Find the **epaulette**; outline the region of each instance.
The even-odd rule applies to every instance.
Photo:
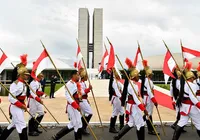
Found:
[[[16,80],[14,82],[15,84],[19,84],[17,83],[20,81]]]

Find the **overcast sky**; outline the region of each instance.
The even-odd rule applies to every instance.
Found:
[[[104,39],[107,35],[115,47],[116,53],[122,58],[129,57],[133,59],[137,48],[137,39],[140,42],[144,57],[154,55],[164,54],[166,50],[161,40],[164,39],[173,52],[180,52],[180,45],[179,40],[182,39],[184,46],[196,49],[200,48],[200,0],[133,0],[0,0],[0,46],[5,50],[8,55],[13,55],[17,57],[21,54],[26,53],[31,57],[37,56],[42,52],[42,47],[39,41],[41,39],[51,54],[68,57],[75,58],[76,48],[77,48],[76,41],[78,34],[78,8],[88,8],[91,14],[93,13],[93,8],[103,8],[104,20],[103,25]]]

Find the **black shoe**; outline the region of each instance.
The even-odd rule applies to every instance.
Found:
[[[111,117],[110,122],[110,127],[109,132],[112,133],[117,133],[119,132],[115,129],[115,125],[117,117],[117,116],[113,116],[115,117]]]
[[[5,128],[2,133],[0,137],[0,140],[6,140],[15,128],[11,128],[9,131],[7,128]]]
[[[184,128],[177,125],[175,130],[173,136],[172,140],[178,140],[180,136],[183,129]]]
[[[31,136],[39,136],[39,133],[38,133],[34,131],[33,132],[29,132],[28,135]]]
[[[77,132],[74,132],[75,140],[82,140],[82,131],[80,127]]]
[[[113,140],[120,140],[120,138],[126,134],[126,133],[132,128],[127,125],[129,124],[126,124],[118,133],[118,135],[113,137]]]
[[[67,127],[62,128],[57,134],[52,136],[52,139],[54,140],[58,140],[63,137],[63,136],[67,134],[73,130],[73,129],[74,128],[70,129],[66,126]]]
[[[21,131],[23,132],[19,134],[20,140],[28,140],[27,129],[28,128],[25,128]]]
[[[3,131],[0,125],[0,135],[1,135]]]
[[[171,125],[172,130],[173,129],[175,129],[177,125],[178,121],[177,119],[176,122],[175,121],[173,125]]]
[[[138,129],[136,133],[137,133],[138,140],[145,140],[145,130],[144,126],[143,127],[142,126],[138,132]]]
[[[119,117],[120,125],[120,131],[124,126],[124,115],[120,115]]]
[[[87,130],[87,123],[89,123],[92,116],[92,114],[91,114],[86,117],[85,115],[85,118],[87,122],[85,122],[85,121],[82,116],[81,120],[82,118],[82,134],[85,135],[90,135],[90,134]]]
[[[156,133],[153,129],[152,131],[148,131],[148,134],[152,135],[156,135]],[[158,135],[161,135],[159,134],[161,133],[157,132]]]
[[[187,131],[183,129],[182,132],[182,133],[186,133]]]
[[[118,131],[114,128],[110,128],[109,131],[111,133],[118,133]]]
[[[82,129],[82,135],[90,135],[90,133],[86,130],[88,129]]]

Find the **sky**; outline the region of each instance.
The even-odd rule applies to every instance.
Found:
[[[64,58],[75,59],[76,49],[77,48],[76,39],[78,36],[78,8],[88,8],[91,16],[94,8],[103,8],[103,36],[107,46],[106,35],[110,39],[115,49],[115,51],[122,60],[126,57],[133,59],[135,55],[137,47],[137,39],[140,43],[144,57],[149,56],[165,54],[166,50],[163,44],[162,40],[165,40],[172,52],[180,53],[180,40],[181,38],[184,46],[194,49],[200,49],[200,27],[200,1],[198,0],[147,0],[0,0],[0,46],[9,56],[13,56],[17,59],[22,54],[27,53],[28,57],[35,58],[39,56],[43,49],[39,41],[42,40],[50,54]]]

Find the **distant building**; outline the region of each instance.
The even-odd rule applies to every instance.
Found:
[[[99,63],[101,60],[101,59],[103,52],[102,53],[103,49],[103,9],[101,8],[95,8],[93,14],[93,21],[91,26],[90,23],[90,17],[89,12],[87,8],[80,8],[79,11],[78,36],[78,38],[80,45],[83,57],[87,66],[87,68],[93,68],[98,69]],[[92,29],[92,32],[90,32],[90,29]],[[94,28],[89,28],[92,27]],[[90,41],[91,39],[91,43]],[[91,33],[93,34],[90,34]]]

